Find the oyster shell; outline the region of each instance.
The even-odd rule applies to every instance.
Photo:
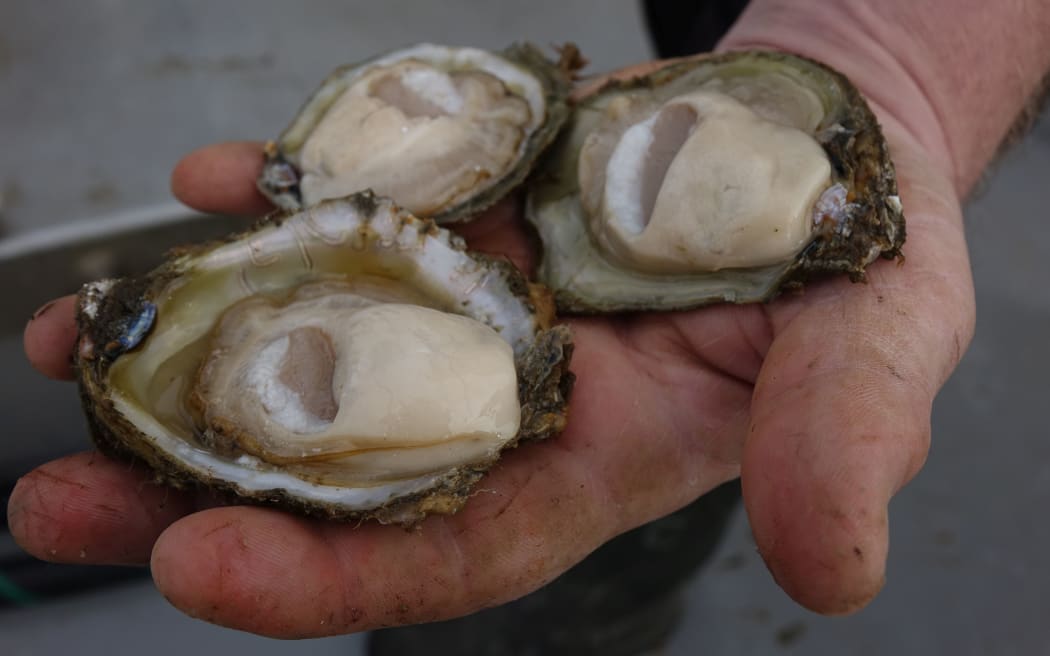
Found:
[[[267,163],[258,186],[278,207],[293,209],[367,189],[391,198],[414,214],[444,223],[464,220],[491,205],[523,181],[537,156],[549,145],[569,114],[566,100],[575,63],[572,46],[565,46],[560,63],[550,62],[531,45],[516,45],[499,54],[477,49],[422,44],[337,69],[324,82],[277,141],[266,146]]]
[[[566,327],[552,327],[552,306],[544,289],[528,284],[511,264],[466,252],[461,239],[368,193],[327,201],[299,213],[274,215],[247,232],[226,241],[178,250],[167,263],[144,277],[91,283],[80,292],[76,365],[84,407],[96,442],[104,450],[133,456],[151,465],[160,479],[179,486],[196,482],[250,500],[332,518],[376,518],[384,522],[414,523],[429,512],[452,513],[463,504],[471,488],[504,450],[523,440],[542,439],[560,431],[572,378],[567,369],[572,343]]]
[[[581,102],[530,191],[526,215],[539,232],[545,250],[538,278],[554,290],[559,309],[577,312],[683,309],[721,301],[740,302],[764,301],[820,272],[843,272],[863,280],[865,267],[878,257],[898,258],[904,238],[904,225],[892,162],[877,122],[857,90],[843,76],[816,62],[790,55],[764,52],[743,52],[703,57],[673,64],[645,77],[609,84]]]

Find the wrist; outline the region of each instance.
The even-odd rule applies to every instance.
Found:
[[[1029,23],[1050,20],[1050,11],[1022,2],[1023,7],[964,7],[951,14],[921,3],[895,2],[873,5],[861,1],[825,2],[818,0],[754,0],[717,49],[767,48],[792,52],[824,62],[847,75],[871,103],[880,121],[899,124],[911,142],[921,147],[937,171],[953,182],[957,197],[965,195],[995,153],[1008,130],[1038,86],[1050,59],[1040,48],[1050,49],[1050,39]],[[1017,37],[1001,44],[992,37],[1014,27]]]

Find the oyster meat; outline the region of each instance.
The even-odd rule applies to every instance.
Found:
[[[721,301],[740,302],[763,301],[819,272],[845,272],[855,279],[863,278],[865,267],[878,257],[897,258],[904,238],[904,223],[891,160],[877,122],[859,93],[843,76],[815,62],[783,53],[747,52],[708,56],[677,63],[642,78],[610,83],[581,103],[530,191],[527,215],[539,232],[545,249],[539,278],[554,290],[559,308],[579,312],[688,308]]]
[[[499,54],[477,49],[424,44],[390,53],[364,63],[342,67],[330,75],[276,142],[267,145],[267,162],[258,187],[280,207],[294,209],[368,189],[391,198],[416,215],[443,223],[465,220],[490,205],[523,181],[537,156],[549,145],[569,114],[566,103],[574,59],[563,55],[562,63],[549,62],[535,47],[518,44]]]
[[[511,264],[467,252],[460,239],[368,192],[324,202],[298,213],[274,215],[246,233],[223,242],[179,250],[168,263],[140,278],[101,281],[87,285],[80,294],[76,362],[83,402],[95,440],[106,451],[132,455],[153,467],[159,478],[175,485],[204,484],[248,501],[275,504],[314,515],[411,523],[432,512],[455,512],[501,451],[524,440],[545,438],[561,430],[572,377],[567,368],[572,342],[565,327],[552,327],[552,304],[542,288],[528,284]]]

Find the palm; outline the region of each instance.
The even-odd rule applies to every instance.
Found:
[[[827,612],[851,610],[866,602],[879,587],[886,549],[886,502],[913,475],[925,454],[930,403],[968,339],[972,301],[958,209],[950,185],[930,174],[918,151],[901,147],[895,151],[909,223],[908,265],[877,264],[866,286],[826,280],[768,306],[718,306],[690,312],[574,319],[576,383],[567,430],[555,439],[517,449],[492,470],[463,511],[454,517],[430,517],[415,534],[371,524],[358,527],[305,520],[262,508],[224,507],[200,511],[199,499],[143,485],[149,474],[90,455],[75,456],[46,465],[21,480],[9,508],[11,530],[28,550],[57,561],[150,563],[159,588],[184,611],[226,625],[278,636],[318,635],[455,616],[514,598],[549,581],[613,535],[681,506],[724,481],[741,474],[754,536],[779,581],[796,599]],[[259,164],[257,145],[225,144],[192,154],[178,168],[172,185],[182,201],[208,211],[254,213],[265,207],[250,185]],[[39,369],[55,377],[68,377],[68,355],[73,344],[72,305],[68,299],[29,325],[26,351]],[[505,203],[463,230],[471,246],[507,255],[526,270],[533,264],[515,207]]]

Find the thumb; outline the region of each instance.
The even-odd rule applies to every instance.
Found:
[[[752,432],[745,449],[743,465],[743,491],[756,543],[774,577],[790,596],[809,609],[828,614],[849,613],[867,604],[882,587],[888,548],[888,503],[892,495],[918,471],[926,454],[932,393],[926,386],[909,380],[891,361],[876,362],[881,356],[874,353],[857,357],[863,336],[856,342],[836,345],[832,352],[812,353],[807,363],[800,362],[802,350],[787,351],[791,342],[811,341],[820,327],[801,327],[785,338],[785,347],[771,350],[765,369],[781,371],[761,377],[754,399]]]
[[[946,184],[901,186],[908,193],[909,221],[908,262],[899,266],[883,261],[870,269],[868,285],[836,281],[809,288],[804,297],[789,300],[771,313],[775,337],[757,381],[752,400],[752,423],[745,447],[742,469],[743,492],[756,543],[778,583],[799,603],[822,614],[850,613],[866,605],[883,586],[888,548],[888,504],[891,498],[921,467],[928,449],[932,400],[958,360],[973,333],[973,292],[958,206]]]

